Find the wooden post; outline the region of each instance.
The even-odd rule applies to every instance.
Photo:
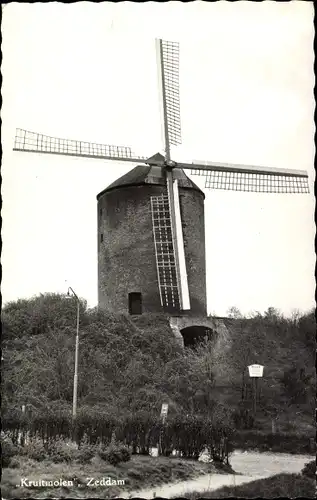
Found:
[[[242,376],[242,383],[241,398],[242,402],[245,398],[245,374],[243,369]]]
[[[253,387],[254,385],[253,396],[253,409],[254,417],[255,419],[257,408],[257,377],[255,377],[253,378],[254,382]]]
[[[275,422],[274,418],[271,419],[272,427],[272,434],[275,434],[276,431]]]
[[[161,424],[159,436],[158,450],[158,454],[161,455],[162,453],[162,438],[163,434],[164,426],[166,420],[168,408],[168,404],[164,403],[162,405],[160,417]]]

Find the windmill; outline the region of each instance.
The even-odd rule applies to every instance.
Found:
[[[23,130],[17,129],[14,146],[15,151],[55,154],[143,164],[153,168],[158,175],[164,178],[165,187],[161,192],[149,196],[148,204],[152,225],[152,239],[150,252],[155,260],[157,278],[155,286],[159,294],[160,306],[165,310],[173,311],[178,314],[192,310],[192,300],[188,277],[189,268],[186,256],[183,234],[183,222],[180,206],[179,186],[180,172],[188,171],[192,174],[205,177],[205,188],[253,192],[280,193],[309,193],[307,171],[262,167],[205,161],[177,162],[172,159],[172,147],[181,144],[180,98],[179,87],[179,43],[158,39],[156,43],[157,62],[159,79],[159,96],[162,119],[163,154],[157,153],[148,158],[134,154],[130,147],[106,145],[67,139],[61,139]]]

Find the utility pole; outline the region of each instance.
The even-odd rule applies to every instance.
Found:
[[[75,350],[74,376],[73,387],[73,400],[72,415],[73,429],[75,428],[77,413],[77,406],[78,384],[78,369],[79,347],[79,327],[80,305],[80,301],[77,295],[74,290],[70,287],[68,287],[67,296],[70,299],[72,295],[76,299],[77,303],[76,331]]]
[[[78,299],[77,302],[77,312],[76,331],[75,352],[75,361],[74,374],[73,395],[73,407],[72,414],[73,420],[75,420],[77,415],[77,405],[78,383],[78,365],[79,343],[79,321],[80,303]]]

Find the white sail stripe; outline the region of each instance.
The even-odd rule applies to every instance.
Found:
[[[182,310],[190,310],[190,301],[188,284],[186,264],[183,236],[182,225],[179,200],[178,181],[174,179],[173,184],[174,205],[175,213],[175,221],[176,229],[177,247],[180,282]]]

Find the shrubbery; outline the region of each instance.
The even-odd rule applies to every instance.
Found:
[[[84,443],[79,448],[69,440],[60,438],[52,439],[45,442],[37,437],[31,439],[23,446],[18,446],[14,447],[14,455],[21,455],[26,456],[32,460],[41,461],[48,459],[56,463],[77,461],[81,463],[87,463],[96,455],[97,451],[95,446]]]
[[[316,478],[316,462],[315,460],[305,464],[305,466],[302,470],[302,474],[306,476],[307,477],[314,479]]]
[[[82,442],[76,452],[76,460],[82,464],[90,462],[90,461],[97,453],[96,447],[95,445],[91,445],[87,442]]]
[[[2,449],[2,467],[14,467],[13,460],[18,455],[24,456],[36,461],[42,461],[46,459],[50,460],[55,463],[63,463],[78,462],[84,464],[89,462],[93,457],[98,455],[104,460],[112,465],[116,465],[121,462],[125,462],[129,461],[131,457],[131,453],[128,447],[122,443],[112,442],[108,445],[89,444],[87,438],[82,441],[79,446],[70,440],[59,437],[55,439],[50,439],[45,442],[37,437],[30,438],[24,446],[14,445],[10,437],[6,437],[1,443]]]
[[[96,445],[102,445],[103,449],[114,444],[111,437],[115,434],[118,442],[123,444],[134,453],[148,454],[151,447],[156,446],[161,438],[163,455],[167,456],[174,449],[180,450],[183,456],[190,458],[198,457],[201,451],[207,446],[212,450],[213,459],[227,462],[233,428],[226,408],[221,405],[214,405],[215,414],[205,417],[193,414],[183,415],[170,415],[163,427],[157,414],[141,411],[134,413],[128,413],[123,417],[116,419],[101,408],[87,409],[81,408],[75,432],[79,450],[70,449],[65,440],[72,441],[73,433],[71,425],[71,416],[56,412],[39,414],[28,422],[23,417],[23,428],[28,428],[28,435],[31,442],[26,446],[28,455],[37,460],[41,460],[48,456],[53,457],[57,461],[66,461],[77,459],[83,462],[91,459],[96,450]],[[17,417],[14,422],[15,428],[9,430],[16,436],[19,430],[19,421]],[[12,421],[5,421],[11,428]]]
[[[128,448],[124,444],[118,443],[111,443],[109,446],[101,448],[98,453],[101,458],[106,461],[112,465],[116,465],[121,462],[126,462],[130,460],[131,454]]]
[[[18,448],[13,443],[10,437],[6,436],[2,438],[1,439],[1,447],[2,463],[2,467],[9,467],[11,464],[12,459],[18,452]]]
[[[219,329],[218,342],[210,341],[195,348],[181,351],[172,332],[166,315],[143,314],[137,317],[113,313],[100,309],[87,310],[85,302],[81,300],[80,321],[81,342],[80,349],[81,366],[78,389],[77,439],[81,440],[83,434],[88,430],[90,444],[95,444],[99,438],[105,446],[110,444],[113,428],[118,426],[118,417],[133,415],[120,439],[133,449],[139,448],[142,453],[147,453],[151,439],[149,422],[137,415],[141,411],[157,418],[163,401],[169,404],[168,421],[176,415],[208,415],[215,426],[231,425],[228,409],[238,408],[240,397],[251,404],[251,386],[243,376],[247,365],[261,353],[259,362],[267,367],[267,374],[262,380],[258,414],[264,416],[266,408],[271,407],[279,417],[290,400],[300,402],[303,415],[309,418],[314,412],[314,379],[310,378],[313,370],[313,358],[316,324],[314,313],[285,319],[271,307],[264,315],[258,314],[246,319],[236,310],[230,310],[234,318],[224,320],[229,336],[226,341]],[[33,434],[37,432],[44,440],[59,436],[70,437],[73,388],[73,356],[76,311],[75,303],[58,294],[45,294],[25,300],[18,300],[3,307],[3,322],[4,340],[2,421],[3,428],[12,430],[14,444],[21,429],[21,406],[26,405],[25,418],[31,417],[26,428]],[[254,417],[240,407],[233,416],[235,428],[252,429]],[[219,389],[228,384],[220,399],[227,402],[225,412],[220,407],[215,410]],[[294,415],[293,421],[297,423],[296,409],[292,408],[289,413]],[[300,359],[305,369],[298,367]],[[281,369],[285,376],[281,378]]]
[[[128,461],[131,453],[139,453],[148,454],[151,447],[155,446],[161,441],[163,455],[169,456],[174,448],[179,450],[184,458],[198,458],[201,451],[207,447],[213,459],[228,464],[228,456],[232,449],[231,441],[232,427],[217,421],[215,424],[212,417],[208,418],[192,414],[185,416],[181,415],[171,416],[164,426],[156,415],[145,412],[127,415],[124,419],[114,421],[112,416],[107,417],[104,412],[96,413],[88,413],[85,417],[86,428],[84,429],[82,420],[81,431],[77,436],[78,448],[72,445],[72,431],[68,425],[62,426],[64,416],[61,416],[61,423],[57,414],[54,420],[53,415],[43,428],[44,417],[30,423],[29,427],[33,430],[28,432],[28,442],[23,448],[22,453],[35,460],[41,461],[49,457],[54,463],[63,462],[78,461],[82,463],[88,462],[92,457],[98,453],[100,457],[112,464]],[[217,416],[220,411],[217,406]]]
[[[84,301],[80,309],[81,355],[81,371],[78,387],[78,409],[75,433],[72,427],[73,355],[76,310],[73,303],[61,295],[48,294],[7,304],[3,311],[4,349],[7,353],[3,362],[3,428],[11,432],[11,445],[5,444],[4,465],[17,453],[23,453],[36,460],[51,459],[57,462],[79,461],[83,463],[88,462],[98,451],[97,446],[101,445],[101,453],[113,463],[127,459],[129,452],[120,451],[110,440],[114,430],[119,441],[134,453],[148,454],[150,448],[161,440],[163,454],[167,456],[174,449],[181,450],[183,457],[197,457],[203,448],[208,447],[214,459],[226,462],[233,445],[240,448],[305,453],[314,452],[314,446],[306,435],[284,434],[269,434],[253,431],[253,416],[249,413],[250,394],[246,391],[247,385],[239,379],[256,352],[262,352],[259,361],[268,367],[272,380],[264,376],[258,408],[259,413],[269,406],[278,416],[293,394],[305,397],[304,412],[306,416],[313,412],[309,390],[314,390],[314,384],[309,382],[311,354],[315,331],[315,318],[313,312],[295,320],[283,318],[272,307],[262,316],[258,314],[248,319],[234,311],[236,319],[225,321],[230,335],[228,349],[216,348],[213,342],[181,351],[172,333],[166,316],[149,314],[134,318],[101,310],[87,310]],[[217,383],[226,381],[234,387],[233,393],[224,394],[225,405],[218,403]],[[159,417],[162,401],[169,404],[168,420],[162,429]],[[21,450],[17,448],[19,433],[27,430],[31,441]],[[306,370],[292,370],[291,366],[297,366],[298,354]],[[66,443],[76,435],[78,450]],[[232,442],[231,431],[239,428]],[[281,380],[280,366],[287,375]],[[238,405],[242,395],[247,403]],[[21,408],[23,404],[26,408],[22,415]]]
[[[22,447],[19,448],[19,454],[25,455],[30,458],[37,461],[42,461],[47,458],[48,458],[48,450],[46,446],[45,448],[43,441],[39,439],[32,439],[26,444]]]
[[[70,462],[77,459],[78,453],[78,449],[72,445],[73,444],[62,439],[58,439],[49,443],[47,447],[48,454],[50,459],[55,463],[66,462]]]
[[[250,411],[248,409],[244,408],[240,408],[236,410],[235,410],[233,414],[233,420],[234,424],[237,429],[252,429],[254,425],[254,418]]]
[[[20,468],[21,465],[18,457],[17,456],[13,456],[10,461],[9,463],[9,467],[12,468]]]

